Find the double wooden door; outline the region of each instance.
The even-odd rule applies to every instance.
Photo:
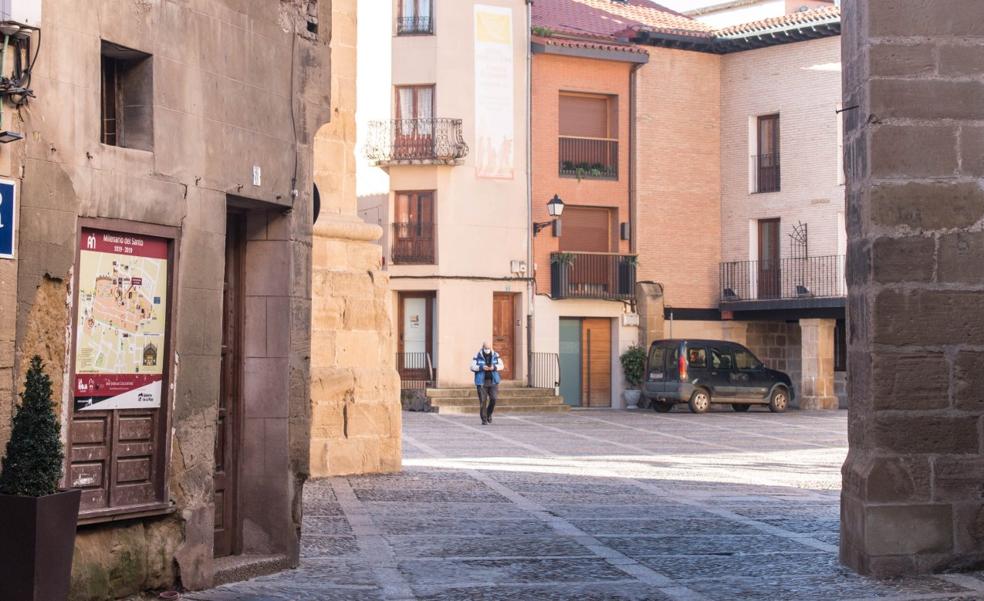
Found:
[[[499,354],[504,364],[504,369],[501,374],[503,380],[510,380],[515,378],[515,333],[516,329],[515,294],[511,293],[494,293],[493,300],[493,347]]]
[[[560,323],[561,392],[566,403],[574,406],[589,407],[611,407],[612,363],[612,320],[605,318],[561,318]]]

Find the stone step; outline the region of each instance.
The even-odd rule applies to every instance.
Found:
[[[570,407],[565,404],[539,405],[513,405],[501,406],[497,403],[494,415],[504,414],[537,413],[561,413],[569,411]],[[463,415],[479,415],[479,408],[477,403],[471,406],[446,406],[434,407],[435,411],[440,414]]]
[[[547,397],[525,398],[503,398],[501,397],[497,399],[497,406],[519,406],[530,405],[543,406],[563,404],[563,398],[556,396],[551,396]],[[477,405],[479,402],[476,394],[469,397],[445,398],[430,399],[431,406],[436,407],[443,407]]]
[[[502,387],[501,384],[498,391],[500,398],[525,398],[547,396],[553,396],[553,390],[549,389],[514,387]],[[443,398],[456,398],[471,396],[476,396],[477,392],[475,387],[466,387],[430,389],[425,390],[427,397],[432,399]]]

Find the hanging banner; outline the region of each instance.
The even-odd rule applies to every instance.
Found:
[[[167,239],[83,228],[78,267],[78,303],[76,317],[76,333],[74,393],[76,411],[145,408],[160,408],[163,388],[164,346],[167,323],[168,243]]]
[[[504,179],[512,179],[514,175],[514,60],[512,8],[478,5],[474,6],[475,49],[475,86],[476,168],[478,177]]]

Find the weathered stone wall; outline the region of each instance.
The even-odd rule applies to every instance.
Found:
[[[770,368],[786,372],[790,377],[796,389],[796,395],[790,406],[798,407],[800,402],[802,373],[802,346],[800,326],[796,323],[789,323],[782,321],[761,322],[747,322],[747,347],[762,361]]]
[[[984,561],[984,512],[981,425],[984,414],[984,293],[984,192],[981,187],[984,107],[981,98],[984,91],[984,5],[974,0],[869,0],[844,2],[843,56],[845,61],[846,163],[848,172],[849,292],[849,456],[843,469],[841,561],[864,573],[882,576],[977,567]]]
[[[37,97],[16,114],[6,107],[4,126],[26,133],[26,140],[0,148],[0,175],[18,178],[20,211],[17,262],[0,261],[0,443],[7,438],[12,392],[31,355],[40,354],[48,366],[61,402],[70,346],[65,334],[73,313],[70,294],[80,217],[122,220],[180,228],[180,261],[174,284],[175,313],[171,349],[175,358],[169,491],[175,510],[171,516],[81,528],[78,537],[72,599],[108,599],[152,586],[206,587],[212,580],[214,441],[220,374],[222,296],[226,216],[230,196],[261,203],[270,220],[249,230],[246,329],[262,314],[271,320],[260,336],[247,333],[248,355],[244,457],[243,550],[248,553],[277,553],[297,562],[301,486],[308,473],[312,150],[314,133],[330,118],[329,47],[332,5],[354,4],[354,0],[90,0],[44,0],[43,46],[31,82]],[[153,152],[100,144],[100,44],[102,39],[153,55]],[[252,185],[253,165],[262,167],[261,185]]]
[[[365,223],[357,217],[355,142],[356,138],[356,5],[355,1],[333,3],[332,74],[333,121],[319,131],[315,141],[315,178],[321,195],[321,212],[313,231],[313,307],[311,329],[311,410],[310,470],[312,477],[398,471],[401,465],[401,411],[399,378],[395,368],[395,344],[390,312],[389,276],[382,270],[382,247],[377,243],[383,231],[378,225]]]

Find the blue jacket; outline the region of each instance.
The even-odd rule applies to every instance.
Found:
[[[481,348],[473,359],[471,366],[471,371],[475,372],[474,382],[476,386],[481,386],[485,384],[485,371],[482,367],[487,363]],[[492,350],[492,364],[493,368],[492,375],[492,380],[493,384],[498,385],[501,381],[501,376],[499,372],[504,369],[504,365],[498,353]]]

